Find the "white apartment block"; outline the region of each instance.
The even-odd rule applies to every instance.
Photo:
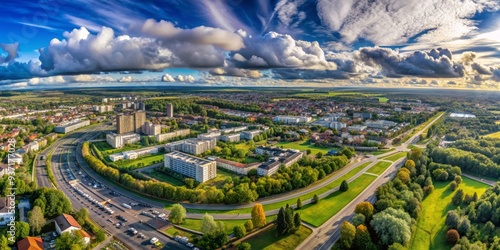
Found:
[[[221,137],[221,132],[217,130],[209,132],[203,134],[199,134],[197,137],[197,138],[202,139],[207,139],[216,138],[214,139],[219,140],[220,135]]]
[[[241,138],[241,134],[230,134],[226,135],[222,135],[220,138],[221,141],[228,142],[239,142]]]
[[[126,134],[120,134],[110,133],[106,135],[106,140],[108,144],[114,148],[120,148],[127,144],[133,144],[139,141],[140,141],[140,135],[134,133]]]
[[[253,140],[254,137],[259,135],[262,132],[259,130],[254,130],[250,131],[245,131],[241,132],[241,139],[252,140]]]
[[[164,155],[164,167],[173,170],[173,171],[194,179],[199,182],[202,183],[208,180],[215,178],[217,170],[216,163],[215,161],[208,160],[192,156],[191,155],[176,151],[169,153]]]
[[[109,155],[109,159],[114,162],[119,160],[126,159],[134,159],[144,155],[153,154],[155,154],[159,152],[159,147],[162,147],[160,146],[154,146],[156,147],[140,148],[142,149],[133,150],[115,154]]]
[[[312,121],[312,117],[302,116],[276,116],[274,119],[275,122],[282,122],[288,124],[302,123],[306,123]]]
[[[161,132],[161,125],[154,124],[150,122],[146,122],[142,127],[142,133],[148,135],[153,135],[155,136],[160,134]]]
[[[182,151],[182,152],[191,154],[196,155],[202,154],[208,150],[212,150],[215,148],[216,144],[216,139],[212,138],[213,139],[189,139],[165,144],[165,148],[169,151]]]
[[[156,137],[157,141],[161,142],[166,141],[172,139],[176,137],[189,135],[191,133],[190,129],[181,129],[183,130],[179,130],[167,133],[161,134],[156,135]]]
[[[59,125],[54,128],[54,131],[58,133],[68,133],[82,127],[90,125],[90,121],[88,120],[75,120],[67,123],[64,123]]]
[[[96,111],[100,113],[111,112],[113,111],[113,105],[102,105],[98,106],[93,106],[93,111]]]
[[[336,130],[341,130],[342,128],[346,128],[346,124],[341,122],[333,122],[331,123],[330,123],[329,127]]]

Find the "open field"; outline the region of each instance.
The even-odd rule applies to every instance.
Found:
[[[375,174],[379,175],[383,173],[391,164],[391,163],[383,161],[381,161],[379,162],[366,171],[366,172]]]
[[[422,250],[433,249],[437,250],[442,249],[450,249],[451,246],[446,243],[446,228],[444,224],[447,212],[456,208],[451,202],[452,197],[456,191],[453,192],[449,190],[449,182],[434,182],[435,189],[422,203],[422,210],[418,222],[416,231],[412,235],[411,245],[410,249],[415,250]],[[457,189],[462,189],[465,194],[472,194],[475,192],[480,196],[484,193],[489,186],[466,177],[462,176],[463,181]]]
[[[500,131],[498,132],[497,132],[485,135],[484,137],[489,138],[496,138],[496,139],[500,138]]]
[[[367,162],[353,169],[344,175],[343,178],[340,178],[322,188],[319,189],[313,192],[310,192],[304,195],[300,196],[301,200],[304,201],[312,198],[316,194],[320,194],[339,186],[344,179],[346,180],[357,174],[360,171],[370,164],[372,162]],[[231,210],[214,210],[192,209],[186,209],[192,213],[200,213],[223,214],[247,214],[251,213],[251,207],[246,208]],[[292,198],[294,199],[290,199],[276,203],[263,205],[265,211],[273,210],[282,207],[286,206],[286,204],[296,204],[297,198]]]
[[[396,150],[394,149],[396,148],[392,148],[390,149],[380,149],[374,152],[368,154],[376,155],[375,156],[389,152]]]
[[[153,177],[159,181],[165,182],[175,186],[185,186],[185,184],[181,181],[168,175],[158,171],[152,171],[149,173],[146,174],[152,177]]]
[[[279,146],[283,146],[283,148],[288,148],[300,150],[305,150],[309,149],[311,150],[311,154],[316,154],[320,152],[324,154],[328,153],[329,150],[334,149],[339,149],[334,147],[330,148],[327,148],[319,147],[312,145],[307,141],[297,141],[295,142],[280,142],[274,145]]]
[[[248,220],[216,220],[223,223],[227,233],[230,234],[233,232],[233,228],[238,225],[242,225]],[[193,230],[200,231],[201,227],[201,220],[195,219],[185,219],[183,224],[180,225],[183,227],[188,228]]]
[[[131,160],[122,160],[115,162],[114,162],[117,166],[121,168],[130,167],[135,168],[133,169],[140,168],[137,164],[142,163],[142,167],[146,167],[156,163],[154,162],[159,162],[163,161],[164,157],[164,154],[157,154],[153,155],[148,155],[137,159]]]
[[[93,142],[95,143],[91,143],[97,147],[97,148],[105,157],[111,154],[113,154],[126,151],[133,150],[141,148],[141,146],[139,145],[128,145],[121,148],[116,148],[118,149],[113,148],[106,142]]]
[[[379,101],[379,102],[384,103],[388,102],[390,100],[386,97],[378,97]]]
[[[165,231],[167,234],[173,236],[177,234],[178,235],[187,237],[187,238],[191,241],[198,235],[179,229],[176,228],[172,226],[165,230]]]
[[[245,241],[251,244],[252,249],[265,250],[283,250],[294,249],[312,233],[312,230],[302,225],[297,231],[292,234],[276,237],[276,228],[274,227],[266,231],[264,231],[252,237]]]
[[[238,175],[223,170],[219,168],[217,170],[217,174],[215,178],[207,181],[200,185],[207,186],[215,186],[220,187],[224,184],[225,180],[229,177],[238,177]]]
[[[399,152],[394,154],[393,154],[384,158],[382,158],[382,160],[395,161],[406,156],[407,154],[407,152]]]
[[[301,210],[297,210],[301,215],[302,220],[307,222],[316,227],[320,226],[339,211],[358,195],[369,185],[374,181],[377,177],[370,175],[362,175],[349,184],[349,190],[344,192],[338,191],[331,194],[326,197],[321,199],[317,204],[309,204],[305,205]]]

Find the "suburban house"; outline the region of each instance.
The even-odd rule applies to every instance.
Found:
[[[56,232],[61,235],[62,234],[66,232],[71,233],[75,232],[80,234],[87,245],[90,241],[90,235],[82,229],[82,228],[79,223],[75,220],[73,216],[66,214],[62,214],[56,218],[55,221]]]
[[[42,238],[38,237],[27,237],[17,242],[17,249],[20,250],[42,250],[44,249],[43,245],[43,241]]]

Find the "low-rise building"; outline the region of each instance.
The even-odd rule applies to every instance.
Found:
[[[106,140],[109,145],[114,148],[120,148],[127,144],[133,144],[139,141],[140,141],[140,135],[134,133],[124,134],[120,134],[110,133],[106,135]]]
[[[14,211],[15,207],[15,203],[13,204],[9,204],[9,201],[10,199],[6,197],[0,197],[0,226],[5,226],[11,221],[15,220],[15,216]],[[12,202],[16,202],[14,201],[12,200]]]
[[[257,169],[260,164],[261,163],[255,162],[256,163],[245,164],[232,161],[221,158],[215,158],[216,166],[234,172],[238,174],[245,175],[252,169]]]
[[[164,155],[164,167],[172,170],[185,176],[192,178],[201,183],[211,179],[215,178],[217,170],[215,161],[200,158],[187,154],[178,151],[174,151]]]
[[[207,151],[207,150],[211,150],[215,148],[216,144],[216,140],[215,138],[207,139],[201,139],[197,138],[199,139],[188,139],[169,143],[165,144],[165,149],[168,151],[179,151],[190,154],[197,155],[201,154]]]
[[[312,121],[312,117],[304,116],[276,116],[274,119],[275,122],[280,122],[288,124],[305,123],[311,122]]]
[[[109,154],[109,159],[114,162],[119,160],[128,159],[135,159],[139,157],[144,155],[155,154],[159,152],[159,148],[163,146],[156,146],[154,147],[142,148],[140,149],[123,152],[110,155]]]
[[[90,241],[90,236],[84,230],[83,231],[81,226],[74,218],[74,217],[68,214],[62,214],[55,218],[55,226],[56,232],[60,235],[67,232],[72,234],[77,233],[81,235],[85,243],[88,244]]]
[[[253,140],[253,138],[257,136],[262,132],[259,130],[252,130],[250,131],[245,131],[241,132],[240,137],[241,139],[252,140]]]
[[[31,237],[29,236],[17,242],[17,249],[20,250],[42,250],[44,249],[42,237]]]
[[[228,134],[220,136],[220,140],[226,142],[239,142],[241,137],[241,134],[237,133],[238,134]]]
[[[161,134],[156,135],[156,137],[157,141],[162,142],[178,137],[182,136],[186,136],[190,134],[191,133],[190,129],[181,129],[183,130],[179,130],[167,133]]]
[[[54,128],[54,131],[58,133],[68,133],[75,130],[85,126],[91,125],[89,120],[77,120],[79,119],[72,121],[66,123],[60,124]]]
[[[272,176],[273,174],[277,172],[281,164],[279,161],[268,161],[258,166],[257,171],[258,175],[263,176]]]
[[[8,164],[12,164],[19,165],[23,164],[23,158],[21,154],[17,153],[12,153],[14,154],[9,154],[8,161],[9,161]]]

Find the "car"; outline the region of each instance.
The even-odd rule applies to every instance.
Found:
[[[108,221],[113,224],[114,224],[113,220],[112,220],[108,218],[107,221]]]
[[[201,250],[197,247],[194,247],[193,250]]]
[[[150,243],[154,245],[155,244],[158,242],[158,239],[154,237],[150,240]]]
[[[194,247],[194,244],[192,243],[187,243],[186,246],[188,247],[192,247],[190,248]]]

